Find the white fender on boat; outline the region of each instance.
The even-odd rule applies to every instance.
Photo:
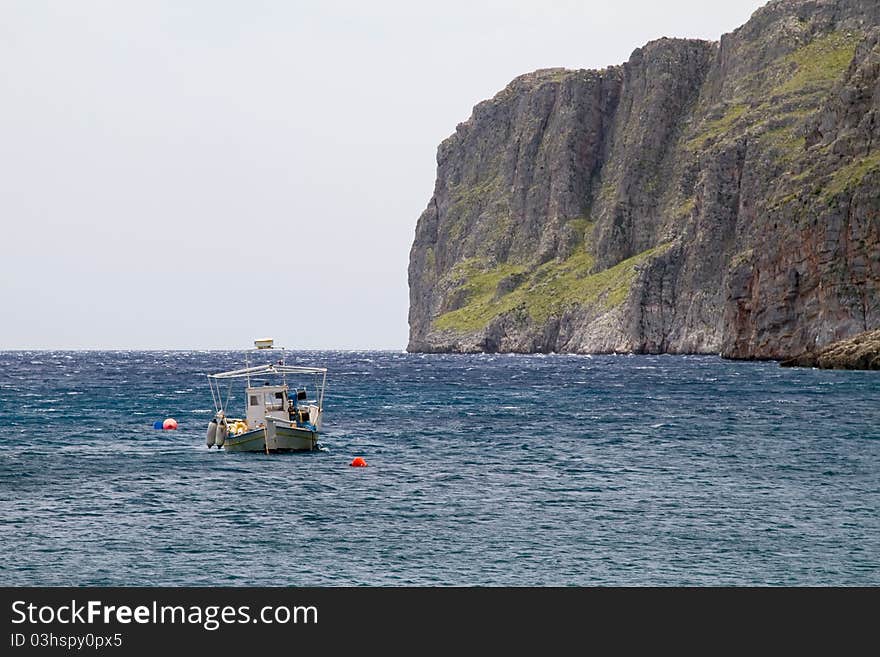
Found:
[[[216,419],[211,419],[208,426],[207,430],[206,439],[206,444],[209,449],[215,444],[215,439],[217,431],[217,423]]]
[[[224,444],[228,434],[228,428],[225,422],[223,422],[218,425],[215,436],[215,443],[219,450]]]

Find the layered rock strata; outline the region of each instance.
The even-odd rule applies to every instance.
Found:
[[[625,64],[598,71],[551,69],[520,76],[492,99],[482,102],[439,148],[435,192],[418,221],[410,257],[410,351],[719,353],[728,357],[778,359],[802,354],[880,325],[880,3],[861,0],[777,0],[759,9],[745,25],[715,42],[663,38],[636,50]]]

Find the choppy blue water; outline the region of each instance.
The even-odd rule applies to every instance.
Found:
[[[780,369],[775,363],[730,362],[711,357],[635,356],[580,357],[326,352],[299,354],[299,362],[329,367],[323,452],[288,455],[232,454],[205,449],[204,432],[213,407],[204,374],[240,366],[241,353],[199,352],[0,352],[0,545],[0,579],[4,585],[813,585],[880,585],[880,378],[877,373]],[[177,432],[154,431],[154,420],[177,418]],[[367,469],[347,466],[358,454],[370,463]]]

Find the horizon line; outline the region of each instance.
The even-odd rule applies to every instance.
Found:
[[[67,351],[122,352],[135,351],[146,352],[150,351],[165,352],[169,351],[192,352],[221,351],[246,351],[255,350],[255,347],[207,347],[203,348],[189,347],[112,347],[108,348],[96,347],[14,347],[12,348],[0,348],[0,353],[19,352],[60,352]],[[396,352],[406,351],[406,347],[348,347],[290,348],[282,348],[278,347],[268,351],[288,351],[305,352],[338,351],[360,352],[369,351]]]

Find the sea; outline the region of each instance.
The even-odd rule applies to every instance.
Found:
[[[238,454],[206,448],[204,433],[215,409],[205,374],[242,367],[244,352],[198,351],[0,351],[0,581],[3,585],[240,586],[880,586],[880,372],[782,369],[776,363],[731,361],[709,356],[438,355],[341,351],[287,352],[287,362],[329,368],[320,451],[294,454]],[[238,382],[229,391],[229,413],[243,413],[245,392]],[[156,430],[155,422],[176,419],[178,430]],[[368,467],[349,466],[360,455]]]

